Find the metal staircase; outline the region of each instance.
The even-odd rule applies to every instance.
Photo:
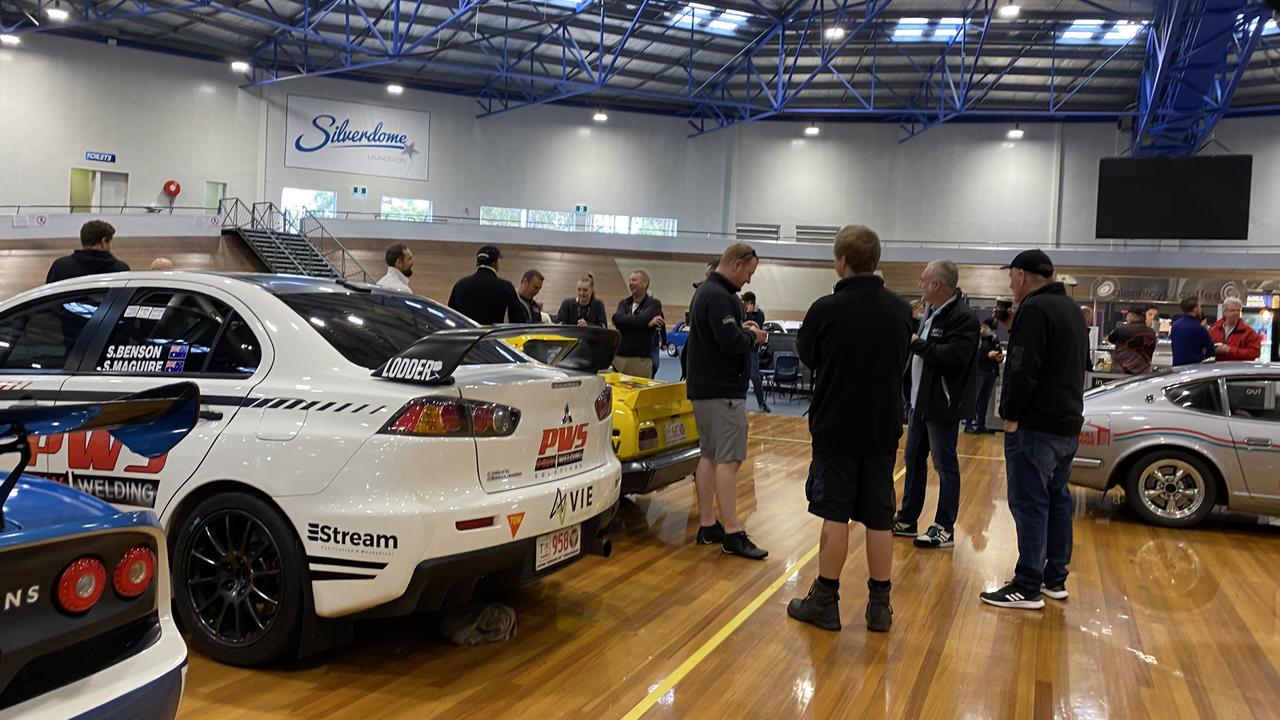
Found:
[[[254,203],[251,207],[237,198],[226,198],[220,202],[219,213],[223,219],[223,229],[237,235],[267,267],[273,273],[297,274],[359,282],[371,282],[372,278],[338,240],[308,211],[296,218],[281,210],[271,202]]]

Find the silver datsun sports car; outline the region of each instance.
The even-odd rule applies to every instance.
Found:
[[[1217,506],[1224,506],[1232,512],[1280,516],[1280,367],[1248,363],[1209,363],[1140,376],[1090,390],[1085,396],[1084,422],[1070,483],[1104,491],[1120,484],[1131,508],[1146,522],[1169,527],[1189,527],[1202,521]]]

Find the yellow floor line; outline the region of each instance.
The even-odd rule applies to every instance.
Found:
[[[785,572],[754,599],[700,647],[626,714],[622,720],[637,720],[655,705],[660,698],[668,692],[704,660],[766,602],[773,595],[817,555],[820,545],[815,545],[796,561],[787,567]],[[906,470],[901,470],[894,477],[895,482],[901,478]]]
[[[776,442],[785,442],[803,444],[811,444],[811,440],[784,438],[756,435],[750,435],[748,439]],[[961,454],[957,454],[958,458],[1004,461],[1005,457],[993,456],[985,456]],[[902,453],[901,448],[897,452]]]

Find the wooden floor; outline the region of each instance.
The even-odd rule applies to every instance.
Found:
[[[818,521],[804,513],[803,482],[810,449],[803,419],[754,415],[750,458],[740,481],[740,506],[753,538],[772,553],[762,564],[734,558],[693,542],[697,524],[693,489],[687,482],[625,505],[612,559],[590,558],[505,600],[519,612],[519,635],[508,643],[464,648],[449,645],[419,616],[360,625],[356,643],[286,669],[250,671],[225,667],[193,654],[181,718],[767,718],[1277,718],[1280,710],[1280,530],[1246,518],[1219,517],[1194,532],[1142,526],[1128,511],[1098,493],[1076,490],[1075,552],[1068,600],[1034,613],[980,605],[977,594],[1011,576],[1016,553],[1013,523],[1006,507],[1000,436],[961,436],[962,500],[954,550],[921,551],[904,539],[895,540],[894,626],[886,636],[868,633],[862,620],[866,572],[861,531],[856,531],[843,581],[843,632],[826,633],[786,618],[787,599],[803,593],[814,574]],[[937,487],[931,485],[927,521]]]

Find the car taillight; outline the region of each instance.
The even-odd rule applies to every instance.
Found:
[[[642,428],[639,432],[639,450],[648,450],[657,447],[658,443],[658,434],[655,427]]]
[[[499,404],[464,401],[429,399],[416,399],[406,404],[379,431],[386,434],[447,437],[466,436],[506,436],[512,434],[518,425],[520,414],[519,410]]]
[[[611,386],[607,385],[595,401],[595,408],[598,419],[602,421],[608,417],[611,413],[612,405],[612,391]]]
[[[156,560],[155,555],[151,549],[145,546],[137,546],[127,551],[116,566],[113,575],[113,587],[119,596],[126,599],[138,597],[146,591],[151,584],[155,576]]]
[[[106,572],[103,563],[94,557],[84,556],[74,561],[64,569],[56,585],[56,598],[58,606],[68,613],[81,614],[91,609],[101,597],[104,591],[106,582]]]

